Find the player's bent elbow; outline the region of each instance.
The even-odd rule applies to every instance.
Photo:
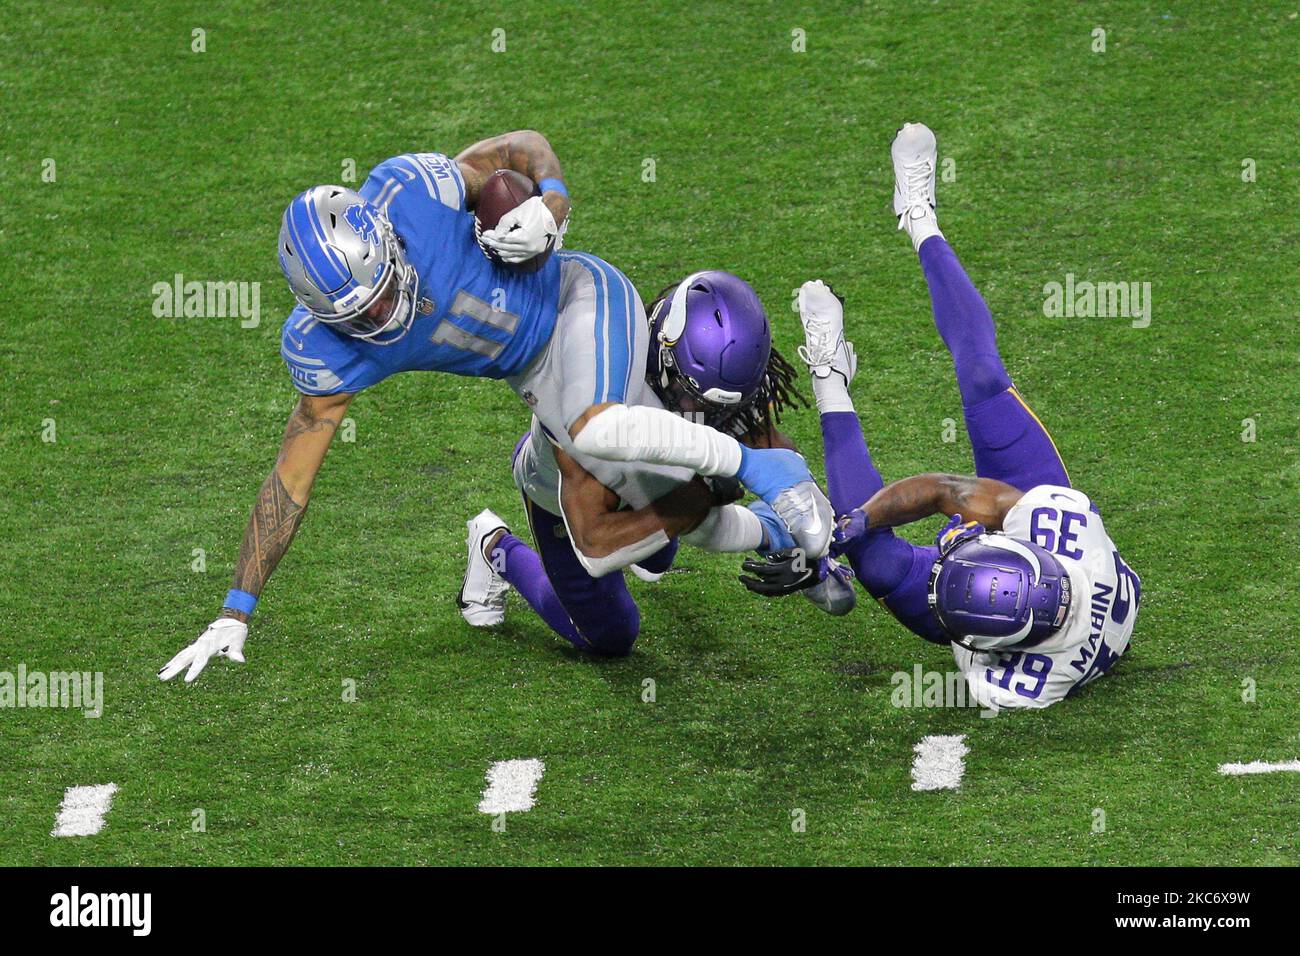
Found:
[[[599,578],[625,568],[659,551],[668,545],[670,540],[666,532],[661,529],[631,543],[626,542],[626,536],[608,525],[597,523],[577,534],[572,540],[575,553],[586,572],[594,578]]]
[[[542,150],[553,152],[552,148],[547,138],[539,131],[532,129],[515,130],[510,135],[512,142],[529,150]]]

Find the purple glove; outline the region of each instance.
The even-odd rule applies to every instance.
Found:
[[[837,526],[833,534],[830,552],[831,557],[838,557],[855,541],[863,536],[867,531],[867,517],[861,509],[854,509],[838,519]]]
[[[833,560],[829,556],[819,560],[818,571],[818,580],[824,580],[829,576],[835,577],[844,583],[851,585],[856,578],[852,568]]]
[[[986,533],[985,526],[973,521],[964,522],[960,514],[954,514],[936,537],[936,543],[939,548],[941,557],[947,554],[962,542],[977,537]]]

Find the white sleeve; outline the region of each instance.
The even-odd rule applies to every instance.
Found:
[[[599,578],[627,567],[653,555],[668,545],[670,540],[664,531],[660,530],[640,541],[623,547],[606,556],[592,557],[587,555],[574,543],[573,548],[578,560],[591,577]]]
[[[666,410],[642,405],[633,406],[618,404],[606,408],[589,420],[573,440],[574,448],[581,453],[597,459],[628,462],[638,461],[687,467],[701,475],[735,475],[741,465],[741,447],[735,439],[703,424],[697,424]]]
[[[683,542],[707,551],[734,553],[755,550],[762,544],[764,533],[761,521],[753,511],[736,503],[714,507],[704,521],[693,531],[680,537]]]

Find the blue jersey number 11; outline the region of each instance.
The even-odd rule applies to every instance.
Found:
[[[449,316],[470,318],[506,333],[514,334],[520,318],[515,314],[496,309],[484,300],[461,290],[457,294],[449,310]],[[431,342],[482,355],[494,361],[506,347],[504,343],[471,332],[448,319],[440,322],[432,336]]]

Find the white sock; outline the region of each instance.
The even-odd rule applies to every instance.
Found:
[[[693,531],[681,536],[682,541],[705,550],[718,552],[737,553],[759,549],[764,537],[763,526],[757,515],[744,506],[730,504],[713,508],[706,519]]]
[[[944,236],[937,225],[937,218],[934,210],[925,205],[918,205],[905,212],[903,226],[912,242],[915,251],[919,252],[919,248],[924,240],[933,236]]]
[[[812,377],[812,385],[819,414],[847,411],[852,412],[854,408],[844,376],[840,373],[833,370],[826,378]]]

